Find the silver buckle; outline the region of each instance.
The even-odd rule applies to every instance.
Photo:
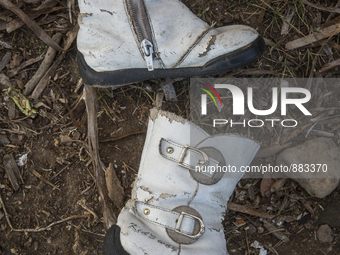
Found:
[[[198,217],[195,216],[188,213],[182,211],[179,217],[175,227],[175,232],[176,232],[185,236],[196,239],[200,237],[204,233],[205,229],[204,223],[203,220]],[[180,231],[180,229],[183,219],[185,215],[186,215],[194,219],[199,221],[200,227],[200,231],[195,235],[186,234],[186,233]]]
[[[183,167],[191,170],[196,171],[196,169],[191,167],[192,166],[188,166],[184,164],[183,163],[184,159],[187,153],[188,149],[198,152],[202,155],[203,159],[203,163],[201,160],[197,163],[199,163],[201,167],[206,166],[208,165],[209,161],[209,156],[208,158],[207,154],[200,150],[190,146],[185,145],[187,146],[183,146],[183,148],[179,157],[178,164],[179,165]]]

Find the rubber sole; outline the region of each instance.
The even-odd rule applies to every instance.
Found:
[[[246,65],[254,61],[263,54],[265,47],[264,40],[259,36],[258,38],[248,45],[232,52],[218,57],[210,61],[202,67],[183,68],[165,69],[156,69],[152,71],[148,71],[147,68],[124,69],[113,71],[97,72],[87,65],[83,55],[78,50],[77,61],[79,70],[85,84],[100,87],[108,87],[117,86],[140,82],[145,80],[161,78],[180,78],[197,77],[216,74],[233,70]]]
[[[122,246],[120,240],[120,227],[117,225],[113,225],[107,232],[104,239],[102,250],[102,255],[128,255],[130,254],[126,252]]]

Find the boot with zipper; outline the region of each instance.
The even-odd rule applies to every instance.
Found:
[[[232,70],[245,65],[255,60],[264,52],[264,42],[255,29],[242,25],[233,25],[217,28],[213,28],[194,15],[184,4],[177,0],[79,0],[79,6],[80,10],[79,21],[80,28],[77,39],[78,55],[78,67],[85,84],[97,86],[111,86],[128,84],[156,78],[181,78],[210,75]]]
[[[103,255],[116,255],[120,254],[141,255],[164,255],[168,254],[185,255],[216,255],[227,254],[226,243],[222,223],[227,207],[227,203],[237,183],[242,176],[241,166],[249,165],[260,147],[258,143],[250,139],[237,135],[230,134],[210,136],[204,131],[187,120],[168,112],[152,109],[150,115],[147,134],[137,177],[134,183],[131,198],[123,209],[118,217],[117,225],[112,226],[106,234],[103,247]],[[236,171],[227,171],[228,167],[235,167]]]

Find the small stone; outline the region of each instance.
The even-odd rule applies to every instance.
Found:
[[[10,140],[6,137],[8,136],[2,135],[0,135],[0,145],[5,145],[10,144]]]
[[[328,195],[337,187],[339,183],[340,155],[340,150],[332,140],[332,139],[320,137],[316,139],[310,140],[298,146],[284,150],[277,158],[275,163],[279,166],[281,165],[286,166],[290,169],[294,166],[297,166],[297,171],[284,172],[285,175],[290,178],[299,183],[299,185],[307,191],[312,197],[323,198]],[[303,171],[298,171],[298,170],[301,165]],[[307,170],[306,166],[308,166],[309,171],[304,171]]]
[[[331,228],[327,225],[326,224],[321,226],[320,226],[318,230],[317,231],[317,236],[319,241],[326,243],[332,242],[333,240],[332,232]]]
[[[257,234],[262,234],[264,232],[264,228],[262,227],[258,227],[257,232],[259,233]]]
[[[72,139],[75,140],[79,140],[81,135],[80,132],[76,131],[75,131],[72,136]]]
[[[248,233],[248,234],[252,235],[252,234],[256,233],[257,230],[254,225],[250,224],[248,224],[248,228],[249,227],[247,231]]]
[[[11,134],[9,138],[11,140],[12,144],[19,145],[19,146],[23,144],[23,140],[20,140],[18,136],[15,134]]]
[[[68,136],[66,135],[60,135],[60,142],[65,145],[67,146],[71,146],[73,140]]]
[[[323,224],[327,224],[332,227],[340,228],[340,204],[336,203],[330,203],[325,206],[323,211],[321,211],[318,221],[319,226],[320,225]]]

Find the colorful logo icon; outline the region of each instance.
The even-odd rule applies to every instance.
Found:
[[[202,85],[206,88],[199,87],[199,89],[205,92],[208,93],[206,94],[202,94],[201,97],[201,107],[202,105],[201,111],[202,115],[206,115],[207,113],[207,95],[208,94],[211,97],[215,105],[220,113],[223,107],[224,106],[220,97],[216,90],[211,86],[207,84],[201,82],[197,82],[197,83]],[[215,95],[219,101],[220,102],[217,102],[214,96],[210,91],[212,91]]]

